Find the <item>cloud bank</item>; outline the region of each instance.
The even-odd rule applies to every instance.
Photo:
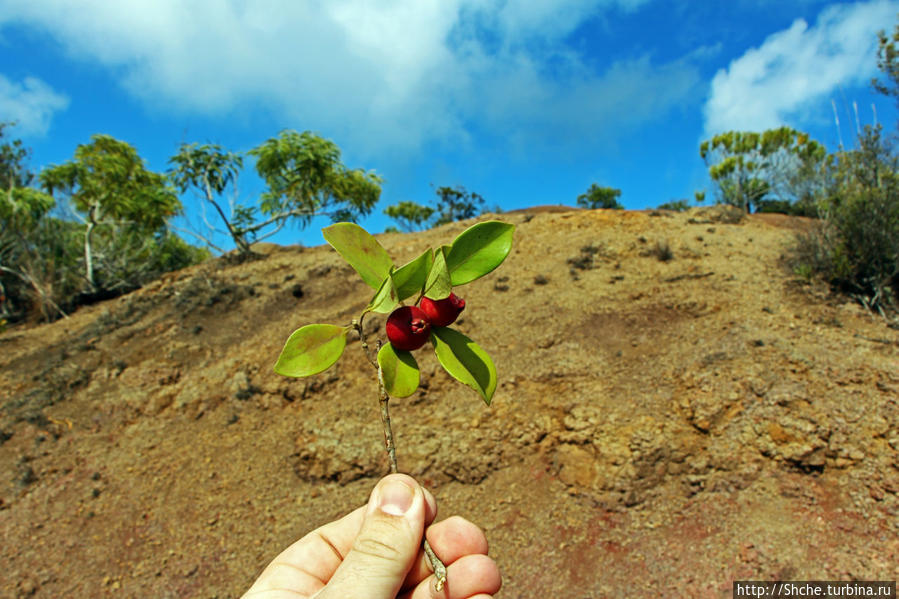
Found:
[[[882,1],[832,6],[822,11],[813,28],[800,18],[787,29],[770,35],[760,47],[749,50],[715,75],[704,111],[705,138],[728,130],[763,130],[802,121],[812,112],[821,113],[830,109],[830,97],[842,86],[867,85],[876,74],[877,31],[884,29],[890,30],[899,6],[899,1]]]
[[[646,55],[611,61],[598,69],[565,43],[565,37],[607,11],[636,11],[649,0],[331,0],[324,2],[289,0],[131,0],[127,2],[50,0],[0,0],[0,24],[38,28],[50,34],[73,59],[102,65],[117,77],[122,87],[153,110],[214,116],[234,115],[245,109],[265,109],[286,127],[315,130],[352,142],[361,153],[388,150],[414,151],[426,142],[467,145],[475,131],[525,147],[551,130],[559,145],[585,139],[600,142],[648,120],[661,118],[695,91],[700,79],[696,67],[685,59],[656,64]]]

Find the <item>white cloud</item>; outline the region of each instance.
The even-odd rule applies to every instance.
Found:
[[[51,87],[41,80],[31,77],[27,77],[20,83],[12,81],[0,74],[0,122],[8,122],[13,121],[17,123],[15,134],[25,137],[34,135],[39,136],[45,135],[55,112],[66,109],[69,102],[68,98],[54,91]]]
[[[829,96],[840,86],[866,85],[876,73],[877,30],[889,29],[899,8],[899,2],[882,1],[832,6],[822,11],[813,28],[800,18],[789,28],[769,36],[761,46],[748,51],[716,74],[711,84],[710,95],[704,109],[706,136],[729,130],[765,130],[803,119],[809,112],[829,108]]]
[[[634,11],[649,0],[331,0],[323,2],[288,0],[193,0],[131,0],[127,2],[50,0],[0,0],[0,24],[15,23],[45,29],[74,57],[103,65],[117,75],[125,88],[155,110],[226,115],[250,108],[267,110],[279,116],[285,127],[312,129],[354,144],[359,152],[417,148],[426,139],[465,144],[473,128],[486,129],[499,138],[528,139],[531,130],[551,127],[563,134],[587,137],[599,131],[619,130],[616,115],[625,114],[625,123],[660,117],[697,82],[696,70],[685,61],[656,65],[644,58],[620,62],[600,71],[586,66],[581,55],[564,44],[564,38],[588,19],[609,10]],[[500,43],[491,43],[478,34],[486,29]],[[623,69],[635,67],[634,77]]]

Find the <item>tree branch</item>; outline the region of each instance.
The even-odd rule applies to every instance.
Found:
[[[191,230],[182,228],[172,224],[168,224],[172,229],[179,232],[188,234],[205,243],[210,247],[219,252],[223,254],[227,252],[226,251],[215,245],[212,241],[201,235]]]
[[[234,228],[222,209],[214,198],[208,176],[204,174],[204,181],[206,196],[206,200],[211,203],[218,213],[225,224],[240,253],[245,253],[249,251],[249,245],[243,237]]]
[[[277,221],[285,221],[292,217],[304,217],[311,218],[319,216],[330,216],[334,214],[334,212],[318,212],[314,211],[310,212],[304,209],[295,209],[285,212],[281,212],[264,222],[252,225],[243,230],[246,232],[255,232]]]

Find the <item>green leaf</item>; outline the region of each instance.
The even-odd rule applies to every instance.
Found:
[[[386,251],[374,237],[357,224],[353,223],[336,223],[321,230],[326,240],[359,274],[365,283],[377,290],[382,282],[390,273],[393,263]]]
[[[431,333],[431,339],[434,344],[437,357],[442,366],[452,377],[469,386],[479,393],[488,406],[497,387],[497,376],[494,364],[488,354],[468,337],[453,329],[446,327],[434,327]]]
[[[443,299],[449,296],[452,291],[452,284],[450,274],[447,267],[446,255],[444,248],[441,248],[434,253],[434,259],[427,277],[425,285],[425,296],[435,300]]]
[[[472,226],[458,236],[451,245],[446,257],[447,267],[451,275],[451,281],[454,286],[466,284],[489,273],[501,264],[511,250],[514,225],[496,221],[487,221]]]
[[[386,343],[380,350],[377,357],[384,384],[388,394],[397,397],[407,397],[413,394],[418,388],[420,379],[420,372],[416,361],[410,352],[393,348],[392,344]]]
[[[427,281],[427,277],[434,259],[434,251],[430,248],[421,255],[395,271],[392,275],[397,291],[399,302],[422,292]]]
[[[325,324],[311,324],[294,331],[288,339],[274,368],[275,372],[284,376],[299,377],[309,376],[324,371],[337,361],[345,348],[348,329],[340,326]]]
[[[366,310],[378,313],[386,314],[392,312],[399,302],[397,294],[397,290],[392,276],[387,276],[381,284]]]

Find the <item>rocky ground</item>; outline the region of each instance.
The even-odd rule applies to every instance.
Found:
[[[500,384],[489,409],[472,391],[450,380],[427,350],[419,352],[424,387],[412,398],[391,401],[400,467],[428,485],[438,499],[442,516],[460,514],[484,527],[505,579],[501,597],[729,597],[733,579],[897,579],[899,568],[899,330],[853,303],[797,278],[782,260],[805,220],[756,215],[742,219],[716,207],[681,213],[535,209],[496,216],[517,226],[513,252],[498,270],[464,289],[467,307],[458,328],[483,345],[498,365]],[[355,339],[335,368],[307,380],[275,376],[271,369],[289,332],[312,321],[346,324],[365,307],[371,292],[330,247],[262,247],[263,258],[245,263],[221,259],[176,273],[132,294],[84,309],[54,324],[11,328],[0,336],[0,597],[237,597],[280,549],[308,531],[364,502],[374,481],[386,471],[374,375]],[[388,234],[378,237],[399,264],[456,236],[471,221],[412,235]],[[383,318],[366,321],[370,342],[383,335]]]

